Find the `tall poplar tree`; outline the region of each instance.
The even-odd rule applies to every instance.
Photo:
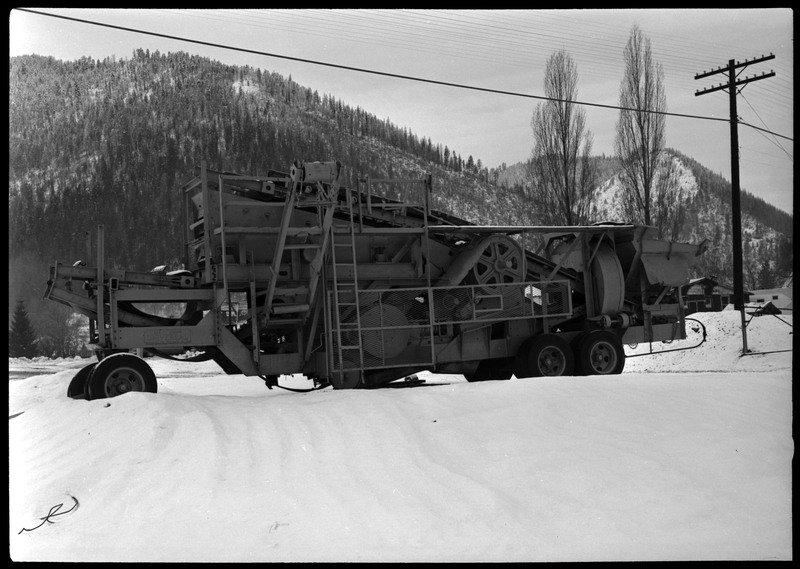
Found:
[[[590,157],[593,136],[585,127],[585,112],[576,104],[578,75],[576,66],[571,57],[564,49],[551,55],[546,65],[544,91],[549,100],[536,106],[531,122],[534,138],[534,144],[530,164],[531,192],[529,197],[534,208],[534,216],[540,223],[558,225],[579,225],[589,222],[590,202],[596,179],[596,172]]]
[[[624,51],[625,73],[621,82],[619,104],[621,110],[616,126],[615,149],[621,168],[620,177],[624,192],[623,208],[630,221],[656,226],[660,238],[677,239],[682,225],[684,205],[682,201],[672,156],[665,152],[665,131],[667,104],[663,80],[663,69],[653,58],[650,41],[638,26],[634,25]]]

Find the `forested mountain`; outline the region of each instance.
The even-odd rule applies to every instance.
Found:
[[[670,209],[680,211],[681,224],[674,240],[698,243],[706,239],[708,248],[695,269],[697,275],[716,277],[722,283],[732,287],[733,282],[731,184],[720,175],[712,172],[692,159],[673,149],[667,149],[675,166],[679,198]],[[741,195],[742,209],[742,236],[744,285],[746,289],[770,288],[779,286],[792,271],[793,251],[792,217],[761,199],[743,191]],[[621,216],[623,195],[615,158],[595,158],[602,182],[595,190],[593,200],[594,219],[621,222],[627,221]]]
[[[82,238],[75,241],[73,234],[105,223],[108,248],[117,263],[124,266],[167,262],[181,257],[180,185],[194,174],[194,169],[204,159],[212,168],[251,174],[265,174],[269,168],[287,171],[293,160],[341,160],[351,184],[357,174],[385,177],[434,174],[438,197],[445,200],[452,192],[484,194],[494,188],[487,181],[489,171],[472,161],[364,111],[298,85],[289,78],[246,67],[231,67],[188,54],[152,55],[139,50],[131,60],[63,62],[31,55],[11,59],[9,159],[10,212],[10,256],[29,251],[46,259],[70,254],[70,246],[82,252]],[[463,211],[454,213],[469,214],[469,199]]]
[[[681,209],[683,220],[676,240],[697,243],[707,239],[708,248],[695,269],[695,275],[716,277],[722,284],[733,286],[731,183],[675,149],[667,149],[675,165],[680,188],[681,199],[673,205],[673,209]],[[791,274],[793,266],[793,216],[742,190],[741,194],[743,267],[745,289],[777,288]],[[594,221],[627,222],[622,216],[623,196],[620,183],[618,162],[615,158],[602,156],[592,158],[599,182],[593,194],[592,216]],[[509,166],[504,165],[497,171],[489,171],[500,187],[499,192],[509,188],[517,195],[525,196],[534,190],[528,181],[527,164],[520,163]]]
[[[48,264],[58,260],[66,263],[86,257],[86,231],[93,232],[99,223],[105,226],[107,262],[112,266],[144,270],[163,264],[175,269],[182,258],[183,230],[180,189],[204,159],[210,168],[262,176],[270,169],[287,171],[293,161],[339,160],[344,166],[348,184],[353,185],[357,176],[414,177],[432,173],[434,207],[477,223],[498,224],[537,223],[536,214],[524,205],[529,192],[522,164],[489,169],[471,156],[465,158],[455,151],[363,110],[302,86],[281,75],[246,66],[232,66],[182,52],[165,54],[137,50],[130,59],[62,61],[36,55],[10,58],[9,111],[9,312],[18,299],[25,300],[33,317],[41,309],[37,302],[44,290]],[[694,216],[714,215],[706,235],[688,231],[686,237],[713,240],[723,252],[730,239],[730,226],[722,222],[730,185],[687,157],[676,154],[698,183],[692,204]],[[780,247],[791,249],[791,217],[745,193],[742,208],[758,223],[758,253],[771,262],[773,275],[785,270],[786,260],[781,258]],[[598,156],[597,163],[606,183],[598,191],[614,186],[614,160]],[[699,266],[699,274],[713,273],[730,282],[728,267],[720,263]]]

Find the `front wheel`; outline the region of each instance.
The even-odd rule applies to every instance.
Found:
[[[130,353],[116,353],[104,358],[96,364],[87,381],[87,399],[91,400],[114,397],[132,391],[157,393],[157,382],[154,372],[144,360]]]
[[[582,375],[601,375],[620,374],[624,368],[625,362],[625,352],[620,338],[612,332],[601,330],[590,332],[579,338],[575,346],[575,354],[577,363],[578,373]]]

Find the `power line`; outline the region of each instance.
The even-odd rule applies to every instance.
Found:
[[[613,58],[601,56],[614,48],[619,50],[625,41],[620,27],[599,22],[590,26],[598,30],[597,34],[575,36],[570,25],[574,22],[569,14],[536,11],[532,20],[521,26],[517,13],[529,11],[499,11],[375,10],[281,10],[273,11],[255,10],[248,14],[247,25],[268,28],[277,26],[306,33],[313,28],[315,37],[334,37],[338,40],[427,53],[473,61],[488,61],[514,67],[531,68],[531,54],[566,46],[572,54],[600,56],[599,62],[581,70],[581,75],[607,78],[609,71],[619,71],[611,62]],[[681,38],[680,44],[672,38],[660,42],[667,46],[667,62],[663,81],[677,89],[688,91],[688,84],[681,78],[687,62],[696,61],[698,66],[704,64],[693,53],[708,55],[711,51],[691,38]],[[222,18],[215,12],[209,15],[189,14],[197,17],[245,23],[239,13],[226,13]],[[771,84],[771,95],[789,103],[792,96]],[[552,18],[562,18],[563,29],[557,35],[550,33]],[[778,106],[773,101],[763,101],[762,105],[768,112]],[[591,36],[591,47],[586,43]],[[784,74],[790,78],[791,71]]]
[[[760,131],[788,140],[793,142],[793,138],[783,135],[774,132],[767,129],[755,126],[740,119],[737,122],[742,125]],[[720,119],[723,120],[725,119]]]
[[[756,116],[761,122],[766,127],[767,126],[756,110],[749,101],[744,95],[743,93],[740,93],[742,97]],[[767,140],[776,146],[780,149],[790,158],[792,158],[790,154],[781,146],[780,142],[776,140],[772,140],[768,138],[759,132],[759,134]],[[746,124],[743,120],[739,120],[740,124]],[[762,129],[757,128],[757,132]],[[766,132],[770,132],[768,129]],[[779,134],[774,136],[780,136]]]
[[[527,50],[535,46],[529,39],[551,38],[561,45],[568,45],[570,52],[598,54],[598,48],[607,52],[612,48],[620,50],[625,41],[621,34],[626,34],[619,27],[601,22],[586,24],[584,19],[568,11],[551,10],[535,11],[535,21],[544,24],[551,22],[563,26],[558,35],[552,35],[529,26],[520,26],[518,21],[509,21],[516,13],[525,11],[489,11],[492,15],[491,24],[487,24],[483,11],[469,11],[465,13],[445,11],[443,16],[431,16],[431,10],[419,12],[398,11],[395,16],[406,17],[411,15],[428,20],[439,18],[458,23],[461,30],[461,25],[472,26],[478,33],[470,37],[487,38],[495,46],[499,37]],[[698,53],[706,57],[712,52],[720,50],[718,45],[699,47],[694,37],[679,38],[671,35],[662,37],[658,45],[666,46],[658,50],[667,53],[666,60],[673,64],[665,67],[673,71],[677,69],[685,69],[687,61],[702,66]],[[569,35],[575,20],[598,30],[596,34]],[[497,30],[497,33],[489,34],[484,33],[487,27]],[[448,25],[439,23],[439,29]],[[586,42],[591,36],[591,46]],[[502,16],[507,16],[504,22]],[[433,10],[434,15],[439,11]],[[483,18],[478,21],[475,17]],[[669,81],[669,75],[665,78]]]
[[[628,108],[605,104],[580,101],[566,101],[542,96],[456,83],[448,82],[368,69],[267,52],[231,46],[132,28],[98,22],[56,14],[49,14],[28,9],[16,8],[21,11],[103,27],[202,45],[235,51],[340,69],[394,78],[496,94],[558,102],[569,102],[574,104],[602,108],[659,114],[678,117],[727,122],[724,118],[675,113]]]
[[[133,28],[104,23],[57,14],[47,13],[25,8],[15,8],[20,11],[102,27],[201,45],[222,49],[327,67],[399,79],[468,90],[510,96],[556,102],[565,102],[585,106],[615,110],[656,114],[675,117],[722,122],[729,122],[726,118],[660,111],[622,107],[614,105],[581,101],[569,101],[542,96],[451,82],[423,78],[327,62],[232,46]],[[742,122],[742,124],[789,140],[793,139]]]

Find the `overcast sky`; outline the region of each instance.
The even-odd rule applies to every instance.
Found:
[[[667,144],[731,180],[729,98],[726,90],[696,96],[696,92],[728,80],[723,73],[695,81],[695,74],[773,53],[775,59],[742,68],[739,79],[774,71],[776,76],[745,84],[737,98],[738,114],[744,122],[764,130],[739,125],[741,188],[791,213],[793,209],[793,19],[791,9],[510,10],[315,10],[31,9],[39,11],[260,53],[251,53],[88,24],[15,10],[10,11],[10,56],[36,53],[70,61],[84,56],[130,58],[136,48],[170,52],[185,51],[234,65],[248,65],[288,76],[302,85],[327,94],[450,148],[465,159],[471,155],[489,168],[527,160],[534,145],[529,121],[536,105],[541,103],[545,63],[552,53],[562,48],[569,52],[578,69],[578,100],[587,103],[616,106],[624,67],[622,52],[635,22],[650,41],[655,60],[663,66],[668,108],[671,113],[723,120],[670,116],[667,120]],[[587,127],[594,136],[593,154],[612,155],[617,110],[586,105]],[[511,93],[499,94],[391,77],[283,59],[275,55]],[[311,160],[337,157],[302,157]]]

